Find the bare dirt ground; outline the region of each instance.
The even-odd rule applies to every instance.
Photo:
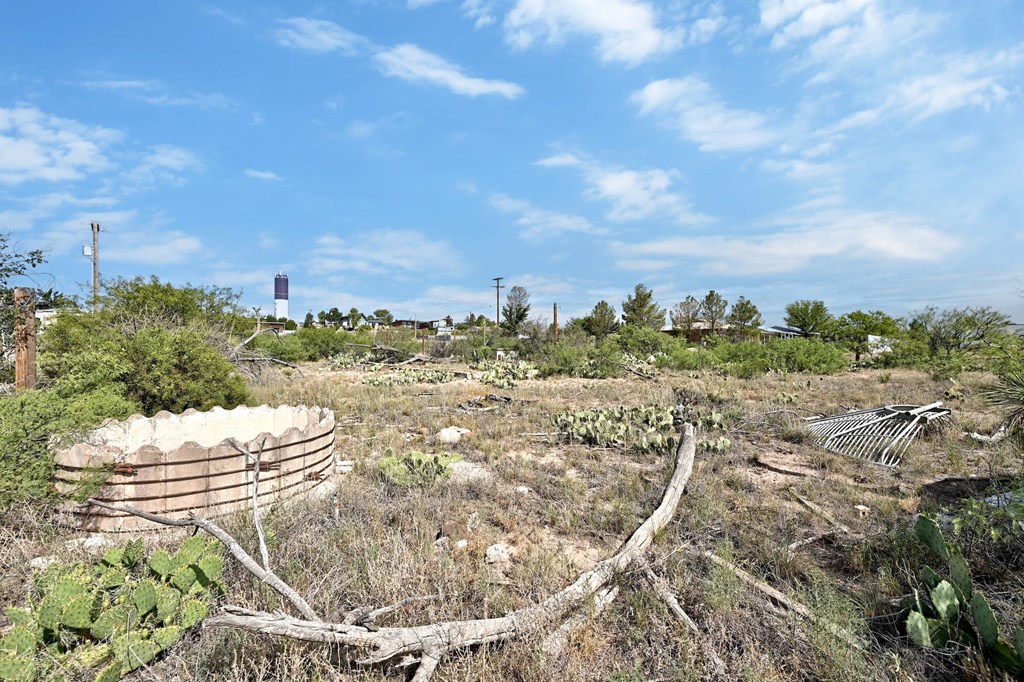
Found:
[[[861,371],[829,377],[772,375],[746,381],[710,373],[661,374],[655,381],[558,379],[520,381],[512,390],[498,390],[475,381],[384,387],[362,385],[363,372],[310,367],[255,389],[258,402],[330,406],[338,415],[338,459],[353,461],[352,473],[336,474],[337,501],[311,499],[267,511],[268,539],[275,568],[327,618],[359,605],[386,605],[414,595],[439,594],[437,601],[417,603],[390,616],[387,625],[498,615],[541,600],[571,582],[580,571],[613,552],[658,503],[672,457],[569,443],[552,433],[551,416],[566,409],[673,404],[673,388],[685,388],[702,397],[701,408],[723,413],[725,430],[700,437],[728,436],[732,445],[723,453],[698,450],[698,461],[676,519],[655,543],[655,564],[727,668],[728,679],[755,680],[986,678],[969,656],[925,652],[902,636],[895,600],[909,592],[924,554],[913,544],[912,514],[947,508],[963,496],[978,496],[1020,470],[1021,455],[1008,444],[985,446],[962,438],[962,431],[993,432],[1001,419],[977,394],[987,377],[965,376],[946,400],[952,382],[909,371]],[[554,660],[544,659],[535,640],[479,649],[443,662],[435,680],[693,680],[709,678],[711,667],[697,637],[678,624],[639,576],[623,575],[618,600],[571,637],[566,653]],[[350,670],[327,650],[237,632],[206,629],[143,678],[188,680],[403,679],[394,670]],[[939,399],[953,409],[953,423],[917,438],[903,464],[895,470],[825,452],[809,441],[800,417],[894,404],[926,404]],[[87,550],[66,548],[68,534],[29,518],[5,520],[0,591],[5,605],[24,603],[33,556],[78,557]],[[389,453],[458,453],[463,459],[447,483],[423,490],[396,489],[382,483],[376,461]],[[804,604],[822,620],[817,624],[781,608],[698,554],[708,549]],[[229,602],[268,610],[281,606],[273,595],[236,569],[228,573]],[[490,411],[466,411],[459,405],[490,393],[513,399]],[[255,542],[250,520],[241,514],[227,525],[248,545]],[[822,623],[833,623],[855,634],[862,650],[836,639]],[[443,444],[436,434],[449,425],[469,430],[458,443]],[[1007,600],[1000,615],[1016,624],[1022,615],[1019,603]],[[509,561],[488,562],[488,547],[505,545]],[[788,545],[831,531],[836,532],[791,551]],[[152,543],[173,543],[173,534],[159,534]]]

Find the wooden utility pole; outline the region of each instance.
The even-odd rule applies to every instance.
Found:
[[[505,287],[502,285],[500,285],[500,281],[505,278],[501,277],[496,277],[492,279],[497,283],[492,287],[496,289],[496,324],[500,326],[500,290]]]
[[[99,311],[99,261],[98,251],[100,226],[98,223],[91,223],[91,227],[93,239],[92,252],[92,286],[93,312],[96,313]]]
[[[558,337],[558,311],[557,302],[553,304],[553,333],[554,339],[557,343]]]
[[[15,390],[33,388],[37,383],[36,370],[36,331],[35,308],[33,290],[26,288],[14,288],[14,302],[15,372]]]

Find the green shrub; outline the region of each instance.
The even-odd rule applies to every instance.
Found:
[[[775,339],[763,344],[755,342],[723,343],[710,351],[727,370],[731,374],[743,378],[749,378],[772,371],[801,373],[832,374],[849,367],[845,352],[839,347],[813,339],[798,339]]]
[[[619,329],[618,333],[605,338],[614,338],[621,350],[643,359],[651,355],[668,352],[674,343],[673,338],[658,330],[634,325],[626,325]]]
[[[142,539],[131,541],[121,548],[112,548],[97,563],[51,564],[35,579],[34,598],[27,609],[9,607],[5,613],[14,626],[0,641],[0,680],[78,679],[91,670],[103,667],[95,679],[99,681],[116,680],[154,660],[181,640],[186,631],[202,623],[215,596],[225,592],[219,581],[223,568],[219,542],[197,535],[185,541],[173,556],[164,550],[155,550],[147,562],[144,557]]]
[[[457,454],[446,453],[438,455],[429,455],[419,451],[411,451],[399,457],[390,453],[379,460],[378,465],[383,481],[389,485],[403,487],[432,487],[448,479],[452,473],[451,464],[461,461],[461,456]]]
[[[48,500],[54,495],[52,480],[55,465],[51,447],[58,446],[99,424],[104,418],[125,418],[140,410],[138,404],[126,398],[121,385],[106,380],[100,371],[89,374],[69,374],[48,388],[22,392],[14,396],[0,399],[0,509],[4,509],[23,499]],[[115,376],[120,372],[115,358],[108,363],[100,363],[100,368]],[[83,365],[102,356],[94,353],[81,358]]]

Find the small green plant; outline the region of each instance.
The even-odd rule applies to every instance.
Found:
[[[435,384],[452,382],[456,376],[451,372],[446,370],[416,369],[404,368],[396,371],[384,374],[372,374],[364,377],[363,384],[375,386],[391,386],[430,383]]]
[[[672,430],[673,418],[671,411],[657,406],[641,407],[619,407],[614,408],[571,411],[558,414],[551,419],[554,427],[568,436],[569,440],[602,447],[618,447],[643,451],[663,451],[674,446],[676,438]]]
[[[411,451],[399,457],[389,452],[387,455],[381,458],[378,463],[379,469],[384,482],[392,486],[425,488],[436,486],[449,478],[452,472],[451,465],[462,460],[460,454],[446,453],[438,455],[431,455],[418,451]]]
[[[515,387],[517,381],[531,378],[537,375],[537,369],[530,363],[520,360],[505,360],[483,361],[474,364],[472,368],[485,371],[480,380],[483,383],[491,385],[501,389],[511,389]]]
[[[0,641],[0,680],[32,681],[39,679],[63,678],[70,673],[76,678],[91,670],[103,667],[95,678],[96,682],[112,682],[147,664],[180,641],[186,631],[202,622],[214,597],[225,592],[219,580],[224,566],[217,541],[197,535],[184,542],[174,555],[158,549],[146,561],[141,538],[111,549],[92,566],[81,562],[71,564],[53,563],[35,579],[34,596],[28,608],[7,608],[6,615],[14,626]]]
[[[703,441],[701,444],[702,448],[706,451],[714,453],[725,453],[731,446],[731,441],[725,437],[719,437],[715,439]]]
[[[365,355],[357,355],[346,352],[341,352],[330,357],[329,362],[332,368],[338,370],[354,368],[364,361]]]
[[[922,515],[918,519],[915,530],[920,541],[946,563],[948,579],[926,565],[921,568],[921,580],[928,589],[924,597],[916,590],[911,599],[911,611],[906,623],[907,633],[919,645],[927,647],[944,647],[951,641],[980,651],[993,667],[1015,675],[1024,674],[1024,629],[1018,628],[1013,635],[1013,646],[999,638],[998,624],[988,600],[983,593],[973,586],[969,567],[958,545],[946,542],[940,529],[932,519]]]

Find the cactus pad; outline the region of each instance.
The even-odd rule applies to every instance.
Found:
[[[223,571],[223,561],[221,557],[217,555],[212,554],[204,557],[198,562],[198,567],[202,575],[199,579],[205,586],[218,580]]]
[[[122,586],[125,582],[127,577],[126,572],[121,566],[110,566],[100,576],[98,580],[100,588],[109,589]]]
[[[36,619],[40,626],[49,630],[54,631],[59,627],[62,611],[62,605],[54,596],[50,595],[43,599],[36,611]]]
[[[122,555],[120,561],[121,565],[128,567],[132,567],[136,565],[142,557],[144,549],[144,544],[141,538],[127,542],[122,551]]]
[[[120,605],[100,614],[92,626],[91,633],[96,639],[104,639],[121,636],[135,628],[140,622],[139,614],[133,605]]]
[[[36,676],[36,664],[34,660],[30,658],[12,657],[14,658],[0,658],[0,680],[9,680],[18,682],[35,680]]]
[[[951,582],[958,591],[958,596],[965,605],[972,599],[972,581],[969,567],[959,550],[950,553],[949,564]]]
[[[115,655],[122,663],[121,671],[130,671],[135,670],[150,662],[159,654],[160,650],[156,643],[143,639],[134,632],[124,638],[124,643],[114,642]]]
[[[92,595],[83,595],[74,598],[65,608],[61,616],[61,623],[69,628],[76,629],[87,629],[91,627],[92,623],[91,613],[94,601]]]
[[[909,616],[906,623],[907,633],[917,644],[926,647],[931,647],[932,645],[930,634],[930,630],[927,619],[920,613],[916,611],[912,611]]]
[[[923,583],[930,589],[934,589],[943,579],[929,566],[925,565],[920,568],[920,576]]]
[[[1024,662],[1024,629],[1018,628],[1014,634],[1013,641],[1018,657]]]
[[[72,577],[64,577],[57,581],[53,586],[47,596],[57,600],[61,607],[65,607],[75,598],[87,594],[90,590],[84,583]]]
[[[174,560],[178,567],[186,566],[197,563],[207,549],[207,544],[205,539],[199,535],[194,535],[183,543],[175,555]]]
[[[183,628],[188,629],[200,623],[207,615],[207,608],[205,604],[195,599],[190,599],[183,602],[181,606],[181,612],[180,623]]]
[[[97,676],[93,682],[118,682],[121,676],[120,673],[121,664],[119,662],[115,662],[103,669]]]
[[[171,584],[176,588],[183,593],[187,593],[195,582],[197,578],[196,570],[190,566],[186,565],[176,571],[171,578]]]
[[[143,617],[156,607],[157,599],[156,585],[150,581],[144,581],[138,585],[132,593],[132,600],[139,614]]]
[[[959,610],[959,602],[953,585],[943,579],[930,593],[931,599],[937,613],[942,620],[948,623],[955,621]]]
[[[164,622],[171,618],[177,610],[181,600],[181,594],[175,589],[171,587],[161,585],[157,588],[156,599],[156,620],[160,622]]]
[[[949,550],[945,542],[941,531],[933,520],[921,514],[916,523],[915,530],[918,538],[934,552],[944,560],[948,562],[950,555]]]
[[[91,669],[103,664],[109,660],[112,654],[112,647],[108,644],[96,644],[92,645],[80,646],[75,649],[70,661],[74,665],[83,670]]]
[[[183,629],[178,626],[166,626],[168,627],[159,628],[153,631],[151,641],[155,642],[161,650],[167,650],[179,642],[183,634]]]
[[[9,607],[5,609],[5,613],[8,619],[12,624],[25,626],[31,629],[36,627],[36,622],[31,612],[25,609],[13,607]]]
[[[16,656],[27,656],[34,653],[37,647],[37,639],[35,633],[27,627],[21,626],[16,626],[6,635],[0,641],[0,651],[5,651]]]
[[[175,565],[167,551],[160,549],[153,552],[150,558],[149,564],[151,571],[162,578],[169,577],[174,571]]]
[[[992,649],[998,640],[998,624],[987,599],[981,592],[975,592],[970,601],[972,613],[980,639],[986,649]]]

